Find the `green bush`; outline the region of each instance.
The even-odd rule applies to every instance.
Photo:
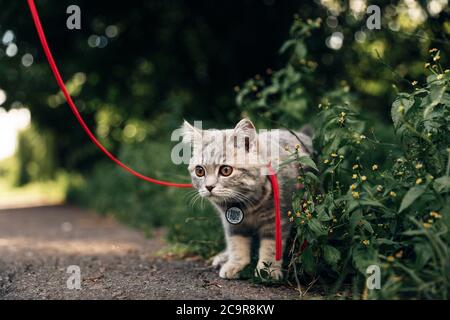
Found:
[[[437,49],[431,49],[431,63],[424,65],[431,73],[424,84],[411,83],[412,92],[399,92],[391,107],[393,130],[377,125],[378,131],[368,127],[368,121],[361,116],[362,110],[354,104],[348,87],[344,86],[326,94],[319,105],[319,112],[312,117],[316,132],[314,143],[317,154],[317,165],[308,157],[298,157],[299,146],[291,146],[292,158],[288,160],[300,163],[297,181],[300,188],[293,196],[292,211],[286,212],[297,232],[292,246],[289,267],[290,276],[304,283],[320,281],[325,291],[331,294],[339,292],[353,298],[408,298],[447,299],[449,294],[450,267],[448,245],[450,238],[450,203],[449,199],[450,175],[450,100],[449,87],[450,73],[439,65],[440,53]],[[286,123],[306,121],[306,108],[296,109],[299,99],[306,99],[308,81],[300,82],[305,71],[312,72],[302,63],[306,58],[305,36],[320,25],[316,21],[304,22],[296,20],[291,30],[291,37],[283,47],[292,47],[292,55],[285,67],[257,83],[252,79],[245,83],[237,96],[237,102],[247,112],[264,114],[274,120]],[[372,264],[381,268],[381,290],[368,290],[366,285],[367,269]],[[305,173],[304,166],[314,167],[315,171]]]
[[[18,139],[18,147],[14,157],[17,167],[14,173],[13,182],[14,185],[21,186],[33,181],[43,181],[55,178],[57,167],[55,162],[54,145],[54,136],[48,131],[41,132],[33,126],[32,126],[19,134]]]

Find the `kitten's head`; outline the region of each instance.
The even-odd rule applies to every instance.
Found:
[[[254,204],[262,192],[266,178],[260,174],[261,165],[257,162],[258,135],[252,122],[248,119],[242,119],[234,129],[224,130],[203,130],[196,128],[185,121],[182,128],[184,142],[193,143],[192,154],[188,168],[192,178],[193,186],[197,189],[200,196],[205,197],[217,204],[222,204],[238,202],[248,206]]]

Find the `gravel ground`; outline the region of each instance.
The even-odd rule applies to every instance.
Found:
[[[165,245],[162,230],[156,231],[152,239],[147,239],[139,232],[122,225],[110,218],[99,216],[74,207],[66,206],[44,206],[28,208],[0,210],[0,299],[295,299],[297,295],[294,289],[286,287],[269,287],[250,283],[246,281],[219,279],[217,271],[210,268],[204,262],[196,261],[167,259],[156,254]],[[81,271],[81,289],[68,289],[66,283],[71,274],[66,273],[67,267],[72,265],[79,266]]]

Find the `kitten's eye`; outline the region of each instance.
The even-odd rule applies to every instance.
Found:
[[[203,177],[205,175],[205,171],[203,167],[199,166],[196,166],[195,170],[195,174],[199,177]]]
[[[227,165],[224,165],[220,167],[219,172],[222,176],[227,176],[231,175],[232,171],[233,173],[233,169],[232,167]]]

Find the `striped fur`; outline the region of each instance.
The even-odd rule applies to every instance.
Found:
[[[192,182],[201,197],[206,197],[215,207],[220,216],[224,228],[227,245],[225,251],[217,255],[213,260],[213,265],[220,268],[220,277],[230,279],[237,278],[240,272],[250,261],[250,249],[252,237],[256,235],[260,240],[259,259],[256,272],[260,275],[265,263],[271,266],[269,271],[273,278],[278,279],[282,277],[281,262],[275,261],[275,226],[274,205],[271,184],[268,178],[264,173],[269,162],[282,161],[287,158],[297,144],[301,145],[300,152],[306,154],[310,153],[312,149],[312,138],[300,132],[296,133],[301,142],[300,143],[295,135],[286,130],[280,130],[276,133],[269,131],[257,134],[254,126],[250,120],[244,118],[232,130],[200,130],[185,122],[183,126],[183,136],[185,141],[193,143],[193,151],[188,168],[192,178]],[[291,209],[291,199],[298,171],[294,164],[281,167],[277,173],[280,187],[280,197],[282,217],[283,244],[285,244],[290,230],[285,212]],[[239,225],[232,225],[225,220],[225,209],[236,204],[242,206],[244,213],[244,219]],[[227,176],[220,175],[220,167],[224,165],[230,165],[233,169],[232,175]],[[267,155],[267,141],[276,145],[277,152]],[[196,173],[196,166],[204,167],[204,176],[199,177]],[[211,192],[206,186],[214,186]],[[286,145],[290,148],[290,152],[285,150]],[[257,161],[245,161],[249,159],[257,159]],[[222,145],[216,141],[223,141]]]

